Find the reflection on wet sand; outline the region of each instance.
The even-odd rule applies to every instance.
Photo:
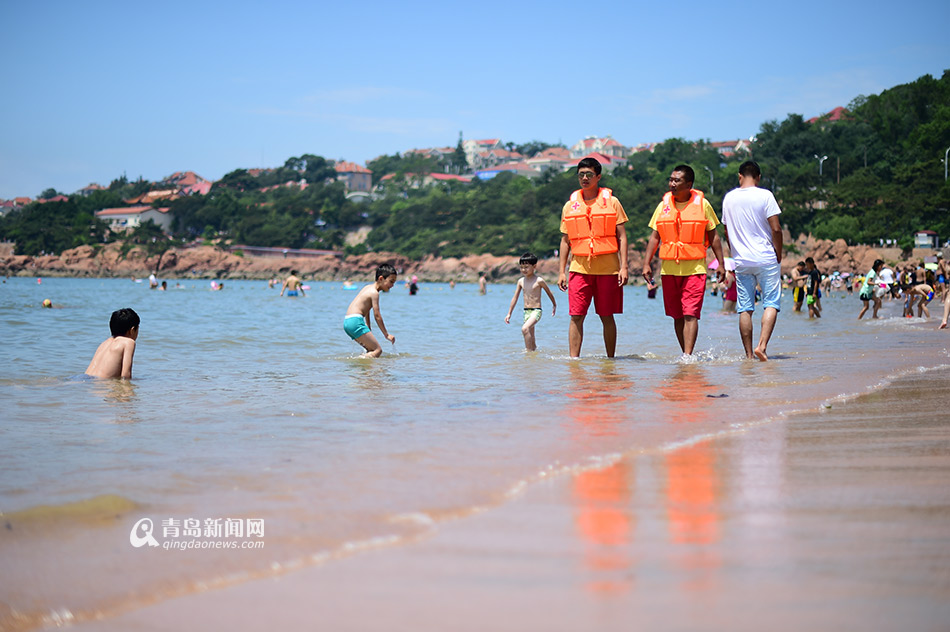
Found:
[[[708,587],[711,572],[722,565],[716,548],[710,547],[719,539],[719,494],[721,486],[715,465],[716,457],[712,441],[703,441],[676,449],[665,456],[667,526],[670,539],[674,546],[674,560],[685,570],[684,587],[689,590],[701,590]],[[696,365],[682,365],[677,367],[664,384],[657,390],[662,402],[661,410],[663,418],[674,424],[693,424],[707,421],[710,408],[708,395],[717,394],[719,389],[708,381],[703,367]]]
[[[633,535],[634,517],[631,507],[632,487],[630,465],[624,460],[608,467],[578,473],[573,480],[573,498],[575,505],[575,527],[585,546],[585,565],[591,577],[586,584],[588,590],[602,594],[618,594],[628,590],[633,586],[632,561],[630,550]],[[616,434],[617,426],[630,419],[628,399],[633,391],[633,380],[617,370],[616,362],[606,361],[593,370],[574,362],[570,367],[572,389],[566,394],[572,400],[566,408],[566,414],[580,434],[598,436]]]

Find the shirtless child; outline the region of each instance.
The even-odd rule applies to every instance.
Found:
[[[536,351],[535,326],[542,316],[541,297],[542,289],[546,292],[552,303],[552,317],[556,312],[556,302],[553,294],[544,280],[535,274],[536,267],[538,260],[536,256],[530,253],[526,253],[520,259],[520,267],[523,277],[517,281],[516,289],[504,322],[509,323],[519,295],[522,290],[524,291],[524,319],[522,329],[526,351]]]
[[[914,303],[917,302],[918,308],[917,317],[924,316],[929,319],[930,315],[927,305],[933,300],[935,293],[934,288],[926,283],[922,283],[914,286],[908,290],[908,303],[907,312],[912,316]]]
[[[285,290],[287,291],[287,296],[290,297],[305,296],[302,283],[298,277],[295,270],[291,270],[290,274],[284,281],[281,288],[280,294],[281,298],[284,294]]]
[[[371,308],[374,313],[375,319],[380,331],[387,340],[394,344],[395,336],[389,334],[385,326],[380,312],[379,299],[379,291],[387,292],[396,284],[397,276],[395,268],[389,264],[383,264],[377,267],[374,284],[369,284],[363,287],[348,307],[344,321],[344,330],[350,337],[361,345],[367,352],[360,357],[379,357],[382,353],[382,348],[370,328],[369,314]]]
[[[93,358],[85,371],[86,375],[101,378],[117,378],[130,379],[132,366],[140,320],[135,311],[130,308],[123,308],[112,313],[110,321],[110,328],[112,336],[101,343],[95,353]]]

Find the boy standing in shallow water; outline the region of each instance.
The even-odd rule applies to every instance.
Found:
[[[519,265],[523,276],[517,281],[516,289],[504,322],[509,323],[520,292],[524,290],[524,319],[522,329],[526,350],[531,351],[536,351],[535,326],[542,316],[541,299],[542,289],[546,292],[552,303],[552,318],[556,312],[556,301],[553,294],[543,279],[534,274],[538,260],[536,256],[530,253],[526,253],[521,257]]]
[[[387,292],[396,284],[397,276],[395,268],[389,264],[382,264],[376,269],[375,283],[364,286],[350,304],[347,310],[344,322],[344,330],[350,337],[361,345],[367,352],[360,357],[379,357],[382,353],[382,349],[376,338],[371,331],[369,320],[370,308],[374,313],[376,322],[381,332],[385,338],[394,344],[395,336],[389,334],[385,326],[380,312],[379,301],[379,291]]]
[[[112,336],[101,343],[85,372],[86,375],[101,378],[117,378],[130,379],[133,359],[140,320],[135,311],[130,308],[124,308],[113,312],[110,321],[110,328]]]

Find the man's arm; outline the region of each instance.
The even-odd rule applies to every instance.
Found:
[[[559,270],[558,287],[563,291],[567,291],[567,280],[566,271],[568,259],[570,251],[570,242],[566,234],[562,234],[559,252]]]
[[[121,374],[121,378],[126,379],[131,379],[133,359],[136,345],[135,341],[130,338],[129,337],[128,342],[123,341],[122,363]]]
[[[555,298],[548,285],[542,279],[539,280],[540,286],[548,295],[552,303],[552,316],[554,316],[556,312],[556,302]]]
[[[777,258],[777,262],[781,264],[783,249],[783,235],[782,228],[777,215],[768,217],[768,221],[771,231],[773,247]]]
[[[711,247],[719,264],[716,273],[718,282],[722,282],[725,275],[725,266],[722,247],[721,240],[715,228],[707,231],[707,237],[711,243]]]
[[[653,275],[651,263],[660,241],[658,233],[655,229],[652,232],[647,244],[642,271],[642,276],[648,283],[652,283],[653,279]]]
[[[616,232],[619,250],[620,260],[620,269],[618,275],[618,283],[621,287],[626,284],[628,279],[628,241],[625,228],[625,224],[617,224],[616,228]]]

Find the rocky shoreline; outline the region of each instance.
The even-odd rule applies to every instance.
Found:
[[[207,279],[265,279],[282,276],[295,269],[302,278],[317,281],[338,281],[370,279],[377,265],[390,262],[404,275],[415,275],[425,282],[474,282],[483,274],[490,282],[511,280],[520,276],[517,257],[502,257],[490,255],[471,255],[459,258],[428,256],[420,260],[411,260],[402,255],[384,252],[342,257],[327,255],[312,257],[277,257],[241,255],[211,245],[168,250],[161,258],[148,256],[143,248],[133,248],[123,255],[119,243],[98,247],[82,246],[65,251],[59,255],[31,256],[0,252],[0,274],[8,276],[91,277],[143,277],[154,271],[160,277],[170,279],[200,278]],[[786,253],[782,263],[783,272],[788,272],[799,260],[811,255],[823,273],[839,272],[862,273],[869,269],[875,259],[882,258],[890,264],[899,263],[901,259],[899,249],[882,249],[864,245],[848,246],[844,240],[817,240],[808,236],[801,236],[794,243],[798,254]],[[639,284],[644,252],[631,249],[629,259],[630,280]],[[550,280],[557,279],[558,260],[551,258],[539,261],[539,273]],[[924,256],[915,251],[914,257]]]

